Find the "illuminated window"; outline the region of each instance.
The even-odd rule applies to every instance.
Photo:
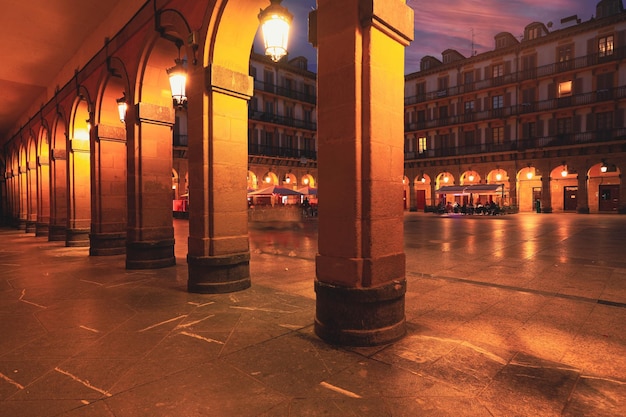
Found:
[[[418,151],[420,154],[424,153],[427,149],[427,138],[425,137],[419,137],[418,140]]]
[[[598,43],[598,49],[600,57],[604,57],[613,55],[614,47],[614,40],[613,35],[603,37],[599,38]]]
[[[566,45],[558,48],[558,60],[559,62],[563,62],[571,60],[573,57],[573,45]]]
[[[464,103],[465,113],[470,113],[474,111],[475,107],[475,101],[471,100],[472,101],[467,101]]]
[[[569,96],[572,95],[572,81],[570,80],[568,81],[560,82],[558,86],[558,91],[559,97]]]

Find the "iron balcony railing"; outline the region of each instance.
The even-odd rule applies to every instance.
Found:
[[[294,90],[293,88],[288,88],[280,86],[273,84],[262,82],[264,81],[254,80],[254,89],[270,93],[295,100],[315,105],[317,100],[316,99],[316,93],[311,94],[301,91]]]
[[[597,65],[603,63],[622,60],[626,57],[626,47],[621,47],[613,50],[611,54],[601,53],[596,53],[561,62],[554,63],[530,69],[522,70],[506,75],[451,87],[405,98],[405,105],[410,105],[432,100],[464,94],[493,87],[501,86],[516,83],[527,80],[547,77],[564,72],[575,70],[579,70]]]
[[[471,112],[459,115],[451,116],[425,121],[405,123],[405,132],[411,132],[430,129],[459,124],[476,122],[522,115],[531,113],[551,111],[568,107],[583,106],[606,101],[626,98],[626,86],[623,86],[610,89],[604,89],[593,92],[546,100],[529,103],[522,103],[507,107],[476,112]]]
[[[304,158],[316,160],[316,151],[314,150],[300,149],[288,147],[248,143],[248,151],[249,155],[274,157],[293,158],[299,159]]]
[[[289,117],[281,116],[274,114],[261,111],[249,110],[249,119],[252,120],[260,121],[277,124],[290,127],[313,131],[317,130],[316,123],[304,120],[297,119]]]
[[[590,132],[574,133],[565,133],[541,137],[523,138],[503,143],[488,143],[465,146],[436,148],[426,150],[422,152],[405,152],[405,161],[444,157],[465,156],[469,155],[490,153],[520,151],[553,147],[574,146],[582,145],[592,143],[600,143],[614,141],[622,141],[626,140],[626,128],[616,128],[614,129],[603,129]]]

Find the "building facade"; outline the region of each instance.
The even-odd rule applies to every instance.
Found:
[[[429,56],[422,58],[420,71],[406,76],[405,93],[405,208],[420,210],[443,203],[468,203],[470,198],[490,200],[519,211],[599,213],[626,212],[626,186],[621,174],[626,168],[626,131],[624,114],[626,109],[626,17],[621,0],[604,0],[597,3],[596,17],[583,23],[575,16],[563,20],[563,28],[556,30],[536,21],[527,25],[520,40],[510,33],[496,34],[494,50],[466,58],[452,48],[443,52],[442,60]],[[466,187],[479,184],[484,191],[473,193]]]
[[[248,147],[248,163],[247,186],[249,192],[272,186],[279,186],[294,190],[302,190],[308,187],[317,189],[316,96],[316,74],[308,70],[308,63],[305,57],[290,58],[286,57],[275,63],[269,57],[252,51],[250,58],[250,75],[254,81],[254,90],[249,102]],[[173,131],[173,159],[172,186],[175,211],[180,210],[186,211],[189,194],[187,113],[185,108],[179,108],[176,113],[176,121]]]

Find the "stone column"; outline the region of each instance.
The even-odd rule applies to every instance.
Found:
[[[541,213],[552,213],[551,200],[551,184],[550,171],[545,169],[542,174],[541,181],[542,186],[542,190]]]
[[[67,225],[67,173],[67,153],[64,148],[55,148],[50,151],[51,159],[51,179],[50,183],[51,193],[51,210],[48,239],[50,241],[65,241]]]
[[[331,343],[366,346],[391,342],[405,335],[404,299],[406,290],[402,200],[404,161],[403,131],[404,49],[413,37],[413,11],[401,0],[318,0],[317,16],[312,15],[312,35],[316,29],[318,53],[318,166],[320,182],[324,184],[324,195],[319,207],[319,252],[316,259],[316,304],[315,331],[318,336]]]
[[[124,254],[126,249],[127,218],[126,169],[126,128],[99,124],[96,128],[92,156],[92,202],[90,244],[90,255],[95,256]]]
[[[249,265],[248,212],[246,193],[247,188],[248,142],[247,138],[248,118],[247,102],[253,93],[253,79],[247,74],[238,73],[226,68],[213,65],[204,69],[199,68],[190,75],[190,85],[186,90],[190,92],[188,118],[189,140],[189,198],[188,283],[188,291],[199,293],[224,293],[242,290],[251,286]]]
[[[584,214],[590,214],[588,195],[588,183],[587,170],[588,169],[584,168],[578,171],[578,176],[577,205],[577,213]]]
[[[623,167],[619,167],[620,171],[619,181],[620,179],[619,188],[619,200],[618,213],[621,214],[626,214],[626,178],[622,173],[626,172],[621,168]]]
[[[67,177],[68,183],[68,224],[66,230],[66,246],[71,247],[89,247],[89,237],[91,209],[90,160],[90,144],[88,139],[74,138],[70,140],[69,147],[70,151],[68,157],[68,173]]]
[[[175,119],[174,107],[164,107],[149,103],[137,103],[135,132],[127,146],[128,174],[128,225],[126,243],[126,269],[147,269],[167,267],[175,265],[173,220],[171,188],[172,182],[172,129]],[[127,123],[133,123],[131,118]]]
[[[512,173],[506,170],[507,179],[509,186],[509,207],[513,208],[517,206],[519,211],[518,203],[517,194],[517,174],[514,169]]]
[[[50,216],[50,163],[48,155],[42,155],[37,158],[37,173],[38,195],[37,219],[35,236],[48,238],[49,234]]]
[[[26,233],[36,233],[37,213],[37,196],[38,192],[37,185],[37,166],[36,159],[29,159],[26,166],[27,188],[27,204]]]

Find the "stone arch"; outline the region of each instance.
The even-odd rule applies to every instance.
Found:
[[[65,117],[61,108],[57,108],[52,125],[50,143],[50,184],[51,200],[49,230],[48,237],[49,241],[65,241],[67,224],[68,218],[67,165],[67,149],[68,133],[67,118]]]
[[[118,100],[124,98],[127,104],[130,97],[128,75],[124,64],[118,57],[112,57],[107,60],[106,70],[102,71],[94,106],[94,130],[90,136],[91,162],[91,187],[92,199],[91,212],[90,255],[115,255],[125,253],[128,210],[127,209],[127,136],[126,121],[132,126],[132,106],[127,106],[126,115],[122,121],[118,109]]]
[[[66,234],[66,247],[89,247],[89,235],[91,223],[91,157],[90,140],[94,121],[93,102],[87,89],[83,86],[79,86],[77,90],[77,96],[72,104],[69,122],[69,131],[67,154],[67,164],[68,220]]]
[[[36,166],[37,174],[37,212],[36,235],[48,237],[49,232],[50,210],[50,136],[50,130],[47,122],[43,119],[37,135],[37,162]]]
[[[252,171],[248,169],[247,180],[247,189],[252,190],[254,190],[258,188],[258,178],[256,174]]]

